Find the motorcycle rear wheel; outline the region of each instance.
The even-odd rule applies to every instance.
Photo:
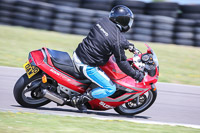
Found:
[[[145,97],[142,95],[143,96],[138,97],[139,101],[139,105],[138,102],[136,105],[135,99],[129,102],[119,106],[114,109],[116,112],[122,115],[135,115],[142,112],[146,110],[155,102],[157,95],[157,90],[155,90],[155,91],[151,89],[151,90],[145,93],[145,95],[144,93]],[[140,97],[142,97],[141,101],[142,101],[140,104]]]
[[[34,92],[35,89],[39,89],[40,86],[36,88],[35,87],[34,90],[28,90],[32,85],[37,84],[41,81],[42,76],[41,73],[39,73],[30,78],[30,79],[28,78],[26,73],[20,77],[16,83],[14,87],[13,93],[16,101],[22,106],[24,107],[35,108],[46,105],[47,104],[52,101],[45,98],[41,98],[34,96]]]

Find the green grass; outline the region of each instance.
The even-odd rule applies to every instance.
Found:
[[[20,112],[16,113],[8,112],[0,112],[0,132],[3,133],[53,133],[57,132],[74,133],[128,133],[132,132],[137,133],[188,133],[199,133],[200,129],[197,129],[180,126],[157,125],[145,124],[141,124],[132,122],[128,122],[119,120],[99,120],[91,118],[79,117],[60,116],[50,115],[45,115],[33,113],[24,113]]]
[[[42,47],[47,47],[53,49],[60,50],[68,52],[72,55],[72,53],[76,48],[78,44],[83,40],[83,36],[79,36],[75,35],[65,34],[54,32],[44,31],[18,27],[0,26],[0,65],[3,66],[22,67],[27,60],[28,55],[29,51],[36,49],[40,49]],[[158,56],[160,68],[160,73],[159,82],[164,82],[184,84],[200,85],[200,48],[195,47],[171,45],[170,44],[148,43],[154,50]],[[142,49],[143,53],[145,51],[145,47],[143,42],[132,41],[138,49]],[[128,57],[130,57],[130,53],[127,53]]]

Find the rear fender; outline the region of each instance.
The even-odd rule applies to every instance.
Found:
[[[44,47],[41,49],[43,53],[45,58],[45,62],[46,62],[51,66],[53,67],[53,63],[52,63],[50,55],[46,47]]]
[[[38,66],[42,64],[44,59],[44,56],[40,48],[39,50],[35,50],[30,52],[29,54],[28,61],[32,64],[30,65],[37,66]]]
[[[45,62],[46,63],[53,67],[53,64],[51,60],[50,55],[47,49],[48,48],[43,47],[42,49],[35,50],[30,52],[29,55],[28,59],[31,64],[31,65],[35,66],[39,66],[38,67]]]

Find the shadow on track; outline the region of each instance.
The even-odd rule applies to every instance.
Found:
[[[17,105],[10,105],[13,107],[28,109],[42,110],[51,111],[65,112],[69,112],[83,114],[88,114],[102,116],[106,116],[120,118],[120,117],[123,118],[121,117],[126,118],[132,118],[141,119],[145,119],[145,120],[150,118],[152,117],[145,116],[141,116],[137,115],[133,116],[129,115],[121,115],[116,113],[112,113],[104,111],[100,112],[101,111],[88,110],[87,113],[82,113],[78,110],[76,108],[72,109],[54,108],[47,107],[31,108],[27,108]]]

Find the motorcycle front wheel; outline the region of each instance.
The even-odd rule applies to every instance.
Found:
[[[40,83],[42,79],[42,77],[41,73],[39,73],[30,78],[28,78],[26,73],[20,77],[16,83],[14,87],[13,93],[16,101],[22,106],[24,107],[35,108],[48,104],[51,101],[47,99],[46,98],[40,97],[37,96],[40,89]]]
[[[155,91],[151,89],[152,90],[150,90],[143,95],[141,96],[139,96],[131,101],[129,101],[129,102],[119,106],[114,109],[116,112],[122,115],[134,115],[142,112],[146,110],[155,102],[157,95],[157,90],[155,90]]]

